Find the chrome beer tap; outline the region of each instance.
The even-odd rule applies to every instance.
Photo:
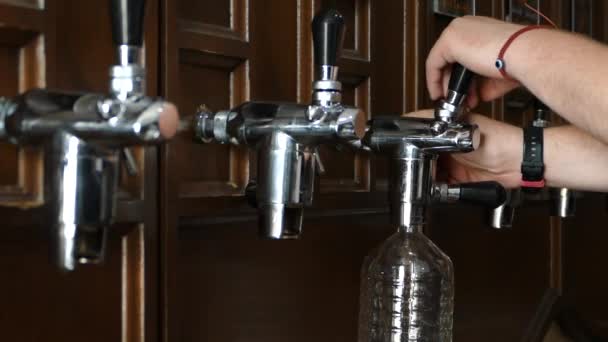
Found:
[[[433,119],[406,117],[391,117],[375,118],[370,121],[369,127],[362,144],[374,152],[388,155],[390,159],[389,200],[393,222],[405,228],[422,226],[424,222],[425,210],[428,205],[439,202],[448,203],[460,201],[483,205],[494,208],[504,202],[505,194],[504,188],[498,182],[484,182],[453,185],[435,182],[435,166],[438,155],[442,153],[461,153],[473,151],[478,145],[480,138],[477,126],[460,121],[459,117],[463,110],[465,97],[473,74],[459,65],[454,65],[447,97],[439,102]]]
[[[0,137],[17,144],[37,144],[45,147],[45,173],[50,181],[48,204],[52,207],[53,253],[58,266],[65,271],[72,271],[80,264],[102,262],[107,229],[113,222],[120,166],[124,157],[130,174],[138,169],[130,153],[125,148],[129,146],[158,144],[175,135],[178,123],[177,111],[173,105],[157,98],[144,96],[145,72],[137,60],[143,39],[142,31],[145,0],[111,0],[111,11],[113,40],[118,47],[120,64],[112,67],[110,73],[110,94],[71,93],[41,89],[30,90],[12,99],[4,99],[0,108]]]
[[[320,162],[318,147],[322,144],[356,144],[364,134],[365,124],[365,114],[359,109],[341,105],[341,84],[338,80],[338,60],[344,35],[344,19],[335,9],[326,9],[316,15],[312,24],[316,70],[316,80],[313,84],[312,104],[302,104],[267,102],[246,102],[231,110],[214,113],[202,112],[197,114],[195,126],[197,140],[204,143],[214,142],[248,146],[256,149],[258,158],[257,182],[249,184],[246,192],[258,210],[259,216],[258,224],[260,236],[273,239],[298,238],[302,228],[303,209],[312,205],[314,181]]]
[[[512,189],[508,190],[505,203],[491,211],[489,217],[489,225],[494,228],[499,229],[512,227],[516,209],[527,201],[550,201],[550,215],[555,217],[566,218],[575,216],[576,206],[576,195],[573,190],[565,188],[545,188],[541,191],[533,193],[523,191],[520,189]],[[547,128],[551,126],[550,116],[551,112],[549,108],[538,99],[534,99],[534,117],[531,125],[537,127]]]
[[[440,153],[461,153],[473,151],[478,146],[480,138],[478,127],[459,120],[465,98],[473,75],[459,65],[454,65],[447,96],[436,106],[434,118],[388,117],[372,119],[362,143],[368,150],[389,156],[389,200],[392,222],[397,230],[369,256],[361,274],[361,295],[358,338],[359,342],[382,341],[452,341],[454,284],[452,261],[424,235],[426,208],[436,202],[450,203],[459,201],[495,207],[504,202],[505,189],[498,182],[485,182],[451,185],[435,182],[435,164]]]

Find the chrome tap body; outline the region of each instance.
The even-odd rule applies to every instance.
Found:
[[[259,232],[262,237],[274,239],[293,238],[299,237],[302,227],[303,209],[312,204],[315,174],[322,168],[317,148],[323,144],[356,145],[364,135],[366,116],[360,109],[341,105],[341,84],[338,80],[338,68],[337,63],[343,39],[344,20],[337,11],[331,9],[322,11],[314,17],[312,28],[315,50],[316,80],[313,84],[312,104],[302,104],[267,102],[246,102],[231,110],[214,113],[204,112],[198,113],[196,121],[196,135],[198,140],[205,143],[214,142],[247,146],[256,149],[258,156],[257,184],[248,186],[248,193],[252,194],[259,213]]]
[[[0,104],[0,138],[22,145],[40,145],[45,147],[45,173],[50,181],[51,198],[48,202],[53,208],[53,251],[56,262],[61,270],[72,271],[81,263],[100,263],[103,259],[107,227],[113,223],[115,203],[121,160],[133,163],[135,159],[124,149],[128,146],[158,144],[173,135],[177,117],[166,117],[167,103],[162,100],[144,96],[145,75],[144,68],[139,63],[139,55],[142,43],[142,29],[145,0],[111,0],[111,9],[113,36],[119,56],[119,64],[110,68],[110,94],[75,93],[35,89],[26,92],[13,99],[3,99]],[[131,173],[137,170],[137,164],[127,166]]]
[[[449,96],[440,102],[436,108],[434,119],[405,117],[388,117],[374,118],[370,123],[362,144],[374,152],[388,156],[390,161],[389,200],[393,222],[408,230],[415,230],[423,226],[426,207],[432,203],[462,201],[495,207],[504,202],[504,189],[497,182],[487,182],[452,185],[435,182],[435,168],[437,156],[442,153],[463,153],[472,151],[478,146],[480,138],[477,126],[459,121],[458,117],[463,110],[463,104],[472,74],[457,64],[451,77]]]

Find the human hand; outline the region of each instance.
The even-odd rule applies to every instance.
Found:
[[[489,101],[499,97],[520,85],[517,81],[504,79],[495,66],[495,61],[501,48],[513,33],[523,27],[518,25],[486,17],[474,16],[465,16],[453,20],[443,32],[428,55],[426,63],[426,71],[427,85],[431,99],[435,100],[447,96],[447,86],[451,72],[451,64],[458,63],[480,76],[474,80],[466,102],[471,109],[481,101]],[[504,59],[508,59],[508,52]]]
[[[468,114],[463,118],[468,122],[478,125],[480,132],[481,140],[479,146],[475,151],[468,153],[454,153],[442,155],[438,163],[437,178],[452,183],[462,183],[486,181],[497,181],[507,188],[518,188],[521,178],[520,167],[522,158],[523,140],[523,134],[521,129],[477,114]],[[432,110],[421,111],[404,114],[404,116],[432,118],[433,114]]]

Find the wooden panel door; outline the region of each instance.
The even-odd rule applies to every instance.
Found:
[[[47,28],[44,24],[45,16],[35,1],[16,1],[11,4],[0,4],[0,20],[3,24],[0,33],[0,62],[5,73],[0,82],[0,90],[5,97],[10,97],[32,87],[44,87],[47,81],[46,68],[46,59],[44,58],[45,38],[48,32]],[[18,148],[4,141],[0,146],[0,162],[5,165],[0,172],[0,205],[5,206],[27,208],[43,205],[44,195],[44,184],[42,156],[40,148],[28,147]]]
[[[39,147],[14,147],[3,143],[0,147],[0,217],[0,271],[2,278],[0,285],[0,328],[2,341],[154,341],[157,337],[157,247],[158,239],[157,220],[157,161],[155,149],[139,149],[135,151],[141,172],[137,177],[123,177],[117,209],[117,225],[110,229],[104,265],[83,266],[70,274],[61,274],[49,260],[50,224],[53,218],[48,205],[54,195],[44,191],[45,179],[42,154]],[[108,87],[108,68],[114,61],[114,49],[111,44],[108,1],[93,2],[70,0],[2,0],[0,4],[0,60],[3,76],[0,80],[0,96],[12,96],[33,87],[46,87],[65,90],[106,92]],[[158,1],[148,0],[145,42],[145,60],[148,68],[149,94],[157,95],[158,15]]]
[[[255,155],[242,148],[213,145],[195,145],[186,133],[164,148],[161,159],[162,199],[162,218],[161,236],[163,331],[164,341],[285,341],[351,341],[355,339],[360,264],[367,252],[391,233],[386,210],[386,159],[325,148],[322,153],[328,173],[320,179],[314,208],[307,211],[303,239],[296,241],[263,241],[256,238],[255,211],[248,207],[241,193],[248,179],[255,177]],[[310,27],[312,16],[324,1],[285,0],[221,0],[211,1],[162,1],[164,44],[162,82],[163,93],[180,105],[183,119],[193,114],[201,103],[214,110],[230,108],[246,100],[309,101],[312,77]],[[496,232],[483,224],[483,210],[459,206],[434,208],[431,213],[428,234],[454,260],[457,277],[455,341],[511,341],[520,339],[547,287],[561,288],[563,272],[561,223],[548,219],[546,205],[520,208],[514,229]],[[341,67],[345,101],[369,112],[368,116],[391,115],[432,106],[425,88],[424,58],[449,19],[432,13],[432,1],[334,0],[348,25]],[[530,117],[511,108],[509,98],[480,106],[479,113],[522,126]],[[510,1],[475,1],[475,13],[504,19],[514,17]],[[560,22],[568,22],[571,16],[565,1],[541,1],[542,10]]]
[[[214,145],[195,145],[186,133],[163,149],[161,176],[163,180],[162,252],[164,341],[286,341],[351,341],[356,339],[360,265],[367,252],[390,234],[384,193],[376,191],[372,182],[375,166],[366,155],[324,147],[322,155],[327,173],[319,179],[314,208],[307,210],[302,239],[295,241],[264,241],[257,238],[255,211],[247,206],[242,194],[248,179],[255,177],[255,155],[246,149]],[[294,101],[309,102],[313,77],[311,27],[312,16],[326,2],[303,0],[253,0],[195,1],[164,1],[166,49],[164,53],[163,89],[166,95],[177,102],[185,119],[202,103],[214,110],[226,109],[248,100]],[[406,51],[403,47],[405,3],[386,3],[368,0],[336,1],[348,24],[344,54],[340,62],[345,102],[373,114],[375,106],[395,116],[404,111],[404,102],[401,91],[405,86]],[[395,23],[392,37],[387,37],[377,18],[388,18]],[[391,60],[389,68],[373,62],[385,58]]]

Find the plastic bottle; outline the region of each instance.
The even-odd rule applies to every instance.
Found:
[[[359,324],[359,342],[452,342],[453,301],[454,295],[453,266],[451,260],[430,240],[423,234],[421,226],[413,228],[400,227],[398,231],[389,238],[371,255],[367,257],[362,270]]]

